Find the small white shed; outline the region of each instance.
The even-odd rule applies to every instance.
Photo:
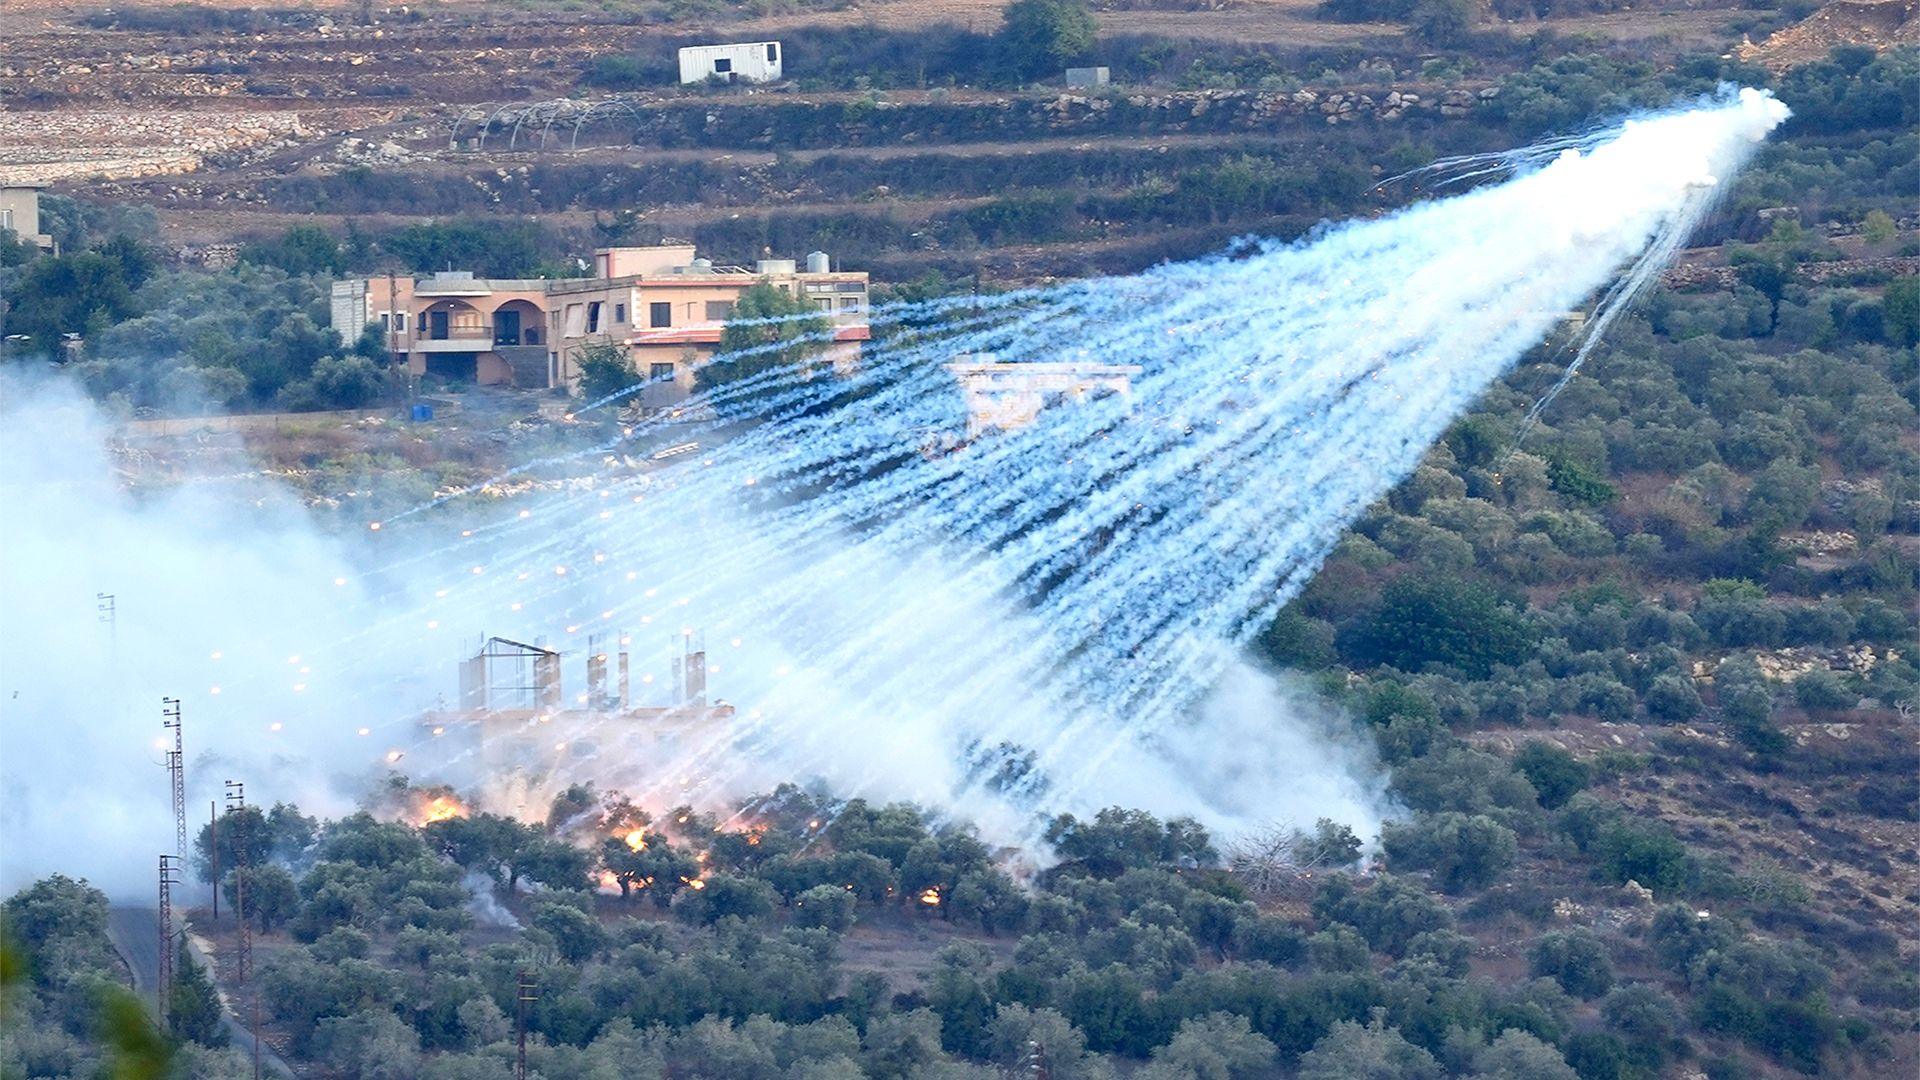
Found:
[[[678,51],[681,84],[697,84],[714,77],[724,81],[767,82],[782,78],[782,48],[778,41],[685,47]]]

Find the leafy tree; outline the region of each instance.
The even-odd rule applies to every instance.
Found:
[[[345,268],[340,244],[330,233],[314,225],[298,225],[292,227],[275,239],[249,244],[242,248],[240,258],[260,265],[273,266],[295,275],[338,273]]]
[[[1385,1026],[1377,1019],[1365,1026],[1351,1022],[1336,1023],[1299,1062],[1298,1080],[1350,1080],[1359,1076],[1372,1080],[1439,1080],[1445,1073],[1429,1053],[1407,1041],[1397,1029]]]
[[[1472,678],[1486,678],[1495,664],[1516,664],[1532,652],[1536,641],[1522,614],[1489,588],[1458,579],[1439,576],[1409,576],[1398,579],[1383,591],[1379,606],[1350,633],[1341,650],[1350,661],[1360,666],[1388,665],[1414,673],[1434,662],[1459,669]]]
[[[1698,717],[1704,709],[1692,678],[1677,674],[1667,674],[1656,678],[1643,697],[1643,703],[1650,716],[1671,722],[1682,723]]]
[[[1590,1000],[1605,994],[1613,985],[1613,972],[1606,949],[1597,937],[1584,929],[1543,934],[1530,950],[1530,970],[1534,976],[1552,978],[1571,995],[1582,999]]]
[[[868,854],[883,860],[895,869],[904,863],[908,852],[929,834],[920,812],[909,804],[898,803],[876,808],[857,797],[846,804],[825,830],[828,838],[838,852]]]
[[[644,384],[645,380],[636,370],[629,350],[615,342],[594,342],[581,349],[578,355],[578,363],[581,374],[580,389],[581,395],[587,402],[597,402]]]
[[[1277,1049],[1272,1041],[1253,1031],[1246,1016],[1217,1013],[1183,1021],[1171,1040],[1154,1050],[1152,1061],[1140,1075],[1148,1080],[1173,1080],[1190,1077],[1205,1077],[1214,1080],[1252,1080],[1271,1075],[1277,1055]]]
[[[39,248],[34,244],[21,238],[14,229],[0,229],[0,269],[21,266],[39,255]],[[4,311],[4,307],[0,307],[0,311]]]
[[[1890,343],[1911,348],[1920,343],[1920,276],[1909,276],[1898,277],[1888,284],[1884,292],[1882,306],[1885,336]]]
[[[951,918],[976,925],[988,933],[1000,933],[1018,928],[1025,923],[1027,901],[1020,887],[1002,871],[990,866],[963,874],[953,887],[945,906]],[[852,893],[842,891],[843,895],[851,905]]]
[[[539,835],[518,847],[507,857],[509,872],[509,886],[523,878],[557,889],[577,889],[587,887],[592,858],[590,854],[564,841]]]
[[[1597,471],[1575,458],[1565,455],[1554,455],[1548,462],[1549,483],[1552,489],[1576,501],[1595,506],[1602,506],[1613,501],[1617,494],[1613,487],[1605,481]]]
[[[1004,23],[996,39],[996,44],[1009,67],[1020,77],[1031,78],[1057,71],[1087,54],[1092,48],[1097,30],[1097,22],[1084,0],[1015,0],[1004,10]]]
[[[1366,970],[1370,963],[1371,955],[1365,938],[1350,928],[1340,925],[1335,925],[1311,935],[1306,941],[1307,953],[1315,970],[1330,973],[1358,972]]]
[[[1679,1004],[1671,995],[1645,983],[1630,983],[1613,989],[1601,1002],[1601,1012],[1610,1031],[1620,1039],[1621,1057],[1642,1069],[1655,1072],[1684,1047],[1680,1039],[1684,1015]]]
[[[622,837],[610,837],[603,841],[600,851],[600,865],[614,875],[623,897],[630,897],[636,889],[648,891],[659,905],[667,903],[685,881],[699,874],[700,865],[694,856],[675,847],[665,834],[647,833],[643,844],[635,846]]]
[[[1402,955],[1415,937],[1429,931],[1452,928],[1453,921],[1450,912],[1423,889],[1409,880],[1389,875],[1379,875],[1367,889],[1359,889],[1345,876],[1335,876],[1325,882],[1313,900],[1312,908],[1315,918],[1323,923],[1336,922],[1352,926],[1362,934],[1372,948],[1396,957]]]
[[[1382,830],[1382,843],[1395,869],[1430,869],[1443,890],[1454,893],[1487,886],[1512,865],[1517,848],[1514,832],[1488,817],[1451,811],[1437,814],[1416,816],[1412,821],[1388,823]]]
[[[1504,1032],[1491,1044],[1475,1055],[1473,1077],[1477,1080],[1582,1080],[1554,1046],[1525,1031],[1511,1029]]]
[[[1418,39],[1434,45],[1451,45],[1460,42],[1470,31],[1477,20],[1478,13],[1470,0],[1417,0],[1410,13],[1409,28]]]
[[[113,961],[107,934],[109,904],[105,894],[84,881],[57,874],[37,881],[0,904],[0,941],[18,942],[27,972],[37,986],[58,984],[80,971],[109,967]]]
[[[901,1080],[926,1075],[931,1068],[945,1060],[940,1041],[941,1020],[929,1009],[917,1009],[907,1012],[889,1013],[874,1020],[868,1027],[862,1061],[868,1076],[881,1080]]]
[[[699,369],[695,381],[704,390],[734,385],[773,372],[798,370],[827,347],[828,320],[804,298],[762,281],[741,293],[722,332],[719,351],[711,361]],[[767,386],[756,384],[759,393],[767,393]]]
[[[1280,666],[1312,670],[1326,667],[1336,659],[1333,628],[1327,622],[1307,616],[1292,605],[1281,610],[1272,623],[1255,638],[1254,645],[1263,655]]]
[[[1088,1057],[1085,1038],[1059,1011],[1049,1008],[1032,1009],[1018,1003],[1005,1003],[998,1006],[988,1027],[987,1056],[996,1065],[1005,1070],[1015,1070],[1029,1064],[1037,1051],[1044,1056],[1050,1075],[1061,1080],[1096,1080],[1101,1075],[1096,1061]]]
[[[183,939],[178,945],[174,971],[174,981],[169,1000],[168,1026],[174,1037],[214,1047],[227,1045],[228,1037],[222,1021],[223,1009],[215,988],[203,969],[196,961]]]
[[[58,348],[63,334],[85,334],[131,316],[136,309],[128,272],[120,261],[98,252],[86,251],[63,256],[37,258],[30,262],[16,283],[2,297],[10,309],[8,333],[28,335],[36,348],[51,354]]]
[[[552,935],[563,959],[572,964],[582,963],[605,950],[607,943],[606,933],[597,919],[572,904],[561,902],[545,902],[536,906],[531,919],[532,925]]]
[[[300,897],[293,876],[285,869],[272,863],[251,864],[245,869],[226,874],[222,891],[231,910],[237,911],[243,885],[246,914],[263,932],[270,932],[287,923],[299,911]]]
[[[1531,810],[1539,798],[1527,778],[1498,756],[1466,746],[1453,746],[1403,764],[1394,770],[1392,792],[1411,809],[1436,813],[1444,811],[1498,815],[1499,811]]]
[[[1590,848],[1603,875],[1619,885],[1632,880],[1658,893],[1677,889],[1691,873],[1692,859],[1684,844],[1662,822],[1623,817],[1610,822],[1598,831]]]
[[[381,238],[378,245],[412,272],[430,273],[448,269],[467,269],[484,278],[526,278],[540,276],[547,239],[535,223],[476,218],[412,225]]]
[[[316,1055],[340,1075],[355,1080],[408,1080],[421,1074],[421,1061],[418,1033],[390,1012],[367,1010],[344,1016],[328,1017],[319,1021],[313,1039]]]
[[[793,900],[795,926],[816,927],[842,934],[853,926],[855,915],[856,899],[852,892],[844,888],[830,885],[818,885],[803,892]]]
[[[777,895],[770,885],[758,879],[717,874],[705,879],[702,888],[684,890],[674,901],[674,911],[685,919],[699,924],[710,925],[724,918],[757,919],[771,914],[777,903]]]
[[[1849,689],[1843,679],[1831,671],[1817,670],[1806,672],[1793,681],[1794,698],[1801,708],[1814,713],[1836,712],[1852,708],[1859,702],[1859,695]]]
[[[1146,812],[1110,807],[1099,811],[1091,822],[1084,822],[1069,814],[1059,815],[1049,824],[1044,837],[1062,858],[1079,864],[1096,877],[1116,877],[1127,869],[1164,864],[1190,867],[1210,865],[1218,860],[1205,830],[1191,819],[1171,819],[1164,824]]]
[[[296,399],[309,394],[316,407],[338,409],[359,409],[375,403],[391,395],[395,386],[384,366],[361,356],[350,355],[342,357],[324,357],[315,362],[310,378],[297,390],[290,386],[283,394],[292,393]]]
[[[1590,769],[1566,750],[1543,740],[1530,740],[1515,754],[1514,765],[1528,780],[1537,793],[1540,804],[1547,809],[1558,809],[1590,783]]]

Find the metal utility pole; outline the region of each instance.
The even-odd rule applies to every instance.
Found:
[[[188,851],[184,778],[184,760],[181,703],[178,698],[162,697],[163,727],[172,731],[174,744],[165,757],[170,774],[172,805],[176,828],[176,840],[175,855],[184,859]]]
[[[233,911],[237,922],[236,985],[243,986],[247,984],[251,970],[251,934],[246,905],[246,877],[248,866],[247,850],[249,839],[243,831],[235,834],[236,846],[236,865],[234,869],[236,884],[236,894],[233,904]],[[227,779],[224,783],[229,814],[245,809],[244,783]]]
[[[261,1073],[261,1043],[260,998],[257,986],[249,986],[252,969],[252,948],[251,929],[246,904],[247,871],[249,867],[247,831],[236,832],[234,913],[237,928],[235,970],[235,986],[246,990],[249,1000],[249,1033],[252,1044],[253,1079],[259,1080]],[[225,780],[224,785],[229,813],[245,810],[244,782]],[[216,898],[219,887],[215,845],[215,884]]]
[[[1037,1041],[1030,1041],[1028,1053],[1022,1063],[1028,1076],[1035,1080],[1050,1080],[1051,1073],[1044,1046]]]
[[[212,893],[212,919],[216,929],[218,924],[218,909],[221,877],[220,872],[217,801],[210,800],[210,852],[213,888]]]
[[[516,999],[516,1025],[517,1053],[515,1080],[527,1080],[526,1049],[528,1014],[532,1003],[537,1000],[537,988],[529,972],[522,970],[517,974]]]
[[[161,854],[159,858],[158,883],[158,916],[157,920],[158,956],[156,986],[156,1010],[162,1031],[168,1030],[171,991],[174,978],[174,939],[171,890],[173,885],[177,884],[178,856]]]

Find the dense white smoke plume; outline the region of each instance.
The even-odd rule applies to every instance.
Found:
[[[369,765],[392,753],[407,767],[465,781],[490,761],[492,789],[533,800],[566,780],[594,779],[657,805],[735,795],[785,780],[822,781],[839,795],[916,799],[979,822],[993,838],[1020,843],[1050,814],[1118,803],[1197,817],[1219,830],[1332,816],[1371,834],[1382,812],[1377,772],[1334,722],[1238,660],[1243,642],[1316,571],[1347,523],[1409,471],[1448,423],[1559,319],[1606,289],[1601,326],[1682,240],[1723,181],[1787,112],[1769,95],[1749,92],[1639,121],[1520,163],[1514,179],[1291,245],[1270,244],[1128,277],[874,311],[879,341],[849,378],[764,375],[711,396],[721,420],[754,417],[751,427],[652,422],[590,460],[591,482],[476,523],[437,503],[380,524],[375,565],[350,573],[339,551],[307,539],[263,555],[257,529],[209,518],[239,549],[191,553],[206,523],[129,510],[102,491],[56,520],[13,512],[17,499],[63,500],[95,472],[22,482],[47,446],[6,444],[9,541],[40,545],[39,558],[116,567],[162,596],[205,589],[197,640],[141,641],[138,660],[177,679],[208,669],[205,648],[254,649],[213,704],[193,685],[181,697],[231,722],[218,743],[237,756],[351,747],[318,761]],[[739,709],[733,722],[655,730],[613,713],[512,732],[513,762],[418,722],[433,685],[450,691],[452,661],[482,632],[548,640],[573,658],[632,639],[635,695],[664,702],[669,643],[697,633],[709,648],[711,692]],[[29,827],[72,853],[89,833],[55,814],[88,806],[84,771],[38,765],[44,734],[101,714],[63,646],[101,639],[88,603],[102,574],[63,567],[54,591],[9,557],[4,579],[32,608],[5,616],[10,664],[27,663],[34,704],[6,701],[6,782],[32,821],[5,818],[8,846]],[[1014,361],[1137,364],[1130,392],[1047,409],[1030,428],[967,440],[961,398],[944,364],[964,352]],[[102,761],[142,734],[137,710],[119,709],[88,740]],[[263,792],[326,776],[328,769],[278,770],[256,758]],[[164,787],[148,800],[124,795],[113,813],[164,822]],[[697,441],[700,451],[654,462],[638,449]]]

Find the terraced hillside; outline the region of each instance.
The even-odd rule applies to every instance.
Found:
[[[1061,91],[1058,77],[1008,78],[991,57],[1001,6],[980,0],[893,3],[759,14],[717,6],[691,16],[667,8],[449,4],[379,10],[345,3],[267,10],[224,5],[9,6],[0,79],[0,179],[54,180],[57,192],[154,206],[169,249],[191,255],[314,222],[341,235],[470,214],[534,215],[549,232],[555,256],[613,238],[692,237],[723,259],[747,260],[764,250],[825,246],[889,279],[916,278],[928,270],[1013,280],[1120,269],[1214,249],[1239,233],[1295,235],[1324,218],[1369,213],[1417,193],[1409,184],[1377,192],[1374,182],[1437,156],[1508,146],[1516,126],[1494,98],[1502,79],[1570,49],[1560,34],[1581,33],[1579,48],[1663,60],[1786,23],[1791,13],[1709,7],[1488,18],[1469,40],[1442,49],[1398,23],[1332,21],[1301,0],[1186,10],[1155,2],[1102,12],[1089,61],[1111,66],[1116,85],[1088,95]],[[764,92],[671,88],[671,50],[683,42],[778,34],[788,44],[790,82]]]

